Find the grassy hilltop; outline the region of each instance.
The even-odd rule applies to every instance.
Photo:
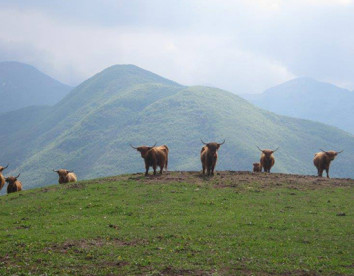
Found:
[[[253,174],[245,172],[219,172],[214,178],[205,178],[196,172],[172,172],[161,176],[144,178],[141,174],[125,175],[79,182],[74,184],[50,186],[0,197],[0,275],[40,274],[131,275],[136,274],[153,275],[353,275],[353,189],[354,179],[319,179],[315,177],[278,174]]]
[[[354,159],[354,136],[333,127],[314,122],[281,116],[259,109],[236,95],[216,88],[198,86],[186,87],[147,71],[132,65],[117,65],[100,72],[77,87],[59,103],[52,107],[33,107],[0,115],[0,128],[7,131],[0,133],[0,163],[11,163],[6,175],[20,173],[25,189],[47,185],[57,181],[53,168],[66,168],[75,171],[80,179],[99,177],[124,173],[130,173],[144,170],[143,162],[139,154],[129,147],[129,142],[135,145],[150,144],[166,144],[170,147],[169,169],[174,170],[200,170],[199,154],[201,146],[200,137],[205,141],[221,141],[226,138],[226,143],[220,148],[219,168],[225,170],[251,170],[253,162],[259,160],[260,154],[255,145],[265,148],[281,148],[275,153],[276,161],[273,172],[308,174],[317,174],[312,162],[313,154],[321,149],[345,150],[333,163],[330,172],[332,177],[354,177],[352,166]]]

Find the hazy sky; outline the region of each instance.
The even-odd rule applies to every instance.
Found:
[[[0,0],[0,61],[14,60],[32,64],[40,70],[65,83],[75,85],[107,67],[116,64],[134,64],[183,84],[190,85],[198,84],[214,86],[238,93],[255,93],[298,76],[305,76],[332,83],[354,90],[354,0],[175,0],[75,0],[36,0],[30,1]]]

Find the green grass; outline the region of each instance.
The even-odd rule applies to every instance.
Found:
[[[122,176],[115,180],[102,179],[32,190],[0,197],[0,275],[55,274],[105,275],[110,274],[213,274],[217,275],[238,274],[339,274],[353,275],[353,187],[324,187],[320,189],[297,189],[285,183],[278,187],[267,188],[256,182],[223,188],[216,188],[215,184],[221,179],[201,179],[191,183],[171,181],[167,183],[138,177]],[[337,216],[343,212],[346,216]]]

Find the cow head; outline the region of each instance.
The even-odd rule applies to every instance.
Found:
[[[224,141],[222,143],[218,143],[214,142],[206,143],[201,139],[201,142],[207,147],[211,154],[215,154],[216,152],[220,147],[222,145],[225,143],[225,138]]]
[[[15,183],[20,175],[19,173],[19,175],[15,177],[13,176],[8,177],[4,180],[8,183],[11,184]]]
[[[335,158],[339,153],[343,152],[343,150],[338,152],[334,151],[330,150],[332,151],[325,151],[321,149],[320,149],[321,151],[325,153],[325,154],[331,161],[335,159]]]
[[[5,167],[0,166],[0,172],[1,174],[3,170],[7,168],[8,168],[9,164]]]
[[[63,169],[55,170],[53,169],[54,172],[58,173],[59,177],[65,177],[70,173],[74,171],[71,171]]]
[[[144,158],[145,158],[146,155],[148,151],[152,149],[152,148],[156,146],[157,143],[156,142],[153,146],[149,147],[150,146],[145,146],[135,147],[130,144],[130,146],[134,149],[135,149],[141,153],[141,157]]]
[[[265,158],[270,158],[273,153],[279,149],[279,147],[274,150],[266,149],[263,150],[261,149],[257,146],[257,148],[267,157]]]

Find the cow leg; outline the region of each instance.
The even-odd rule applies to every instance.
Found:
[[[205,175],[205,167],[206,166],[202,165],[202,174]]]
[[[146,170],[145,175],[146,177],[148,175],[149,167],[149,166],[147,163],[145,166]]]
[[[321,177],[322,177],[323,171],[324,170],[320,168],[319,170],[318,168],[318,176]]]
[[[156,175],[156,172],[157,166],[156,162],[153,163],[153,167],[154,173],[152,174]]]
[[[160,174],[162,174],[164,166],[163,163],[160,167]]]
[[[207,170],[207,175],[210,176],[210,167],[208,165]]]
[[[329,168],[324,169],[326,170],[327,178],[331,178],[329,176]]]

